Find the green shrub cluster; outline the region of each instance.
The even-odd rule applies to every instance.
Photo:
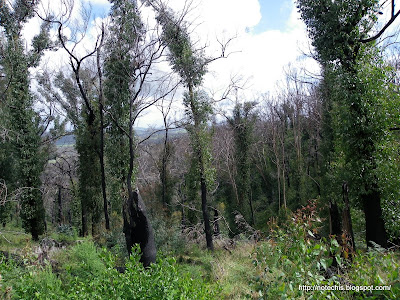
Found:
[[[379,248],[371,249],[367,252],[359,251],[352,256],[352,260],[343,258],[343,256],[347,256],[335,238],[329,239],[318,239],[315,232],[320,220],[313,210],[304,212],[292,214],[292,221],[280,226],[275,223],[272,227],[270,240],[262,243],[255,250],[253,260],[257,274],[254,278],[252,285],[257,292],[259,299],[394,299],[400,299],[399,257],[394,252],[386,252]],[[320,285],[324,289],[345,289],[349,287],[354,289],[370,286],[390,286],[390,290],[384,291],[331,290],[305,291],[303,286],[315,287]]]
[[[0,298],[13,299],[111,299],[215,299],[215,291],[211,290],[202,280],[194,280],[187,274],[181,273],[174,259],[160,259],[146,270],[139,261],[139,249],[135,249],[125,265],[125,272],[121,273],[116,269],[114,256],[106,250],[99,251],[92,242],[86,241],[73,247],[58,258],[58,264],[52,267],[49,263],[46,267],[34,266],[17,267],[12,261],[0,260],[0,272],[2,276],[0,283]]]

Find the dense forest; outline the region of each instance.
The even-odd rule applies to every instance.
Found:
[[[287,67],[286,79],[276,93],[266,93],[250,99],[243,91],[246,84],[233,78],[219,95],[209,93],[203,84],[210,66],[235,54],[229,45],[236,37],[218,40],[221,50],[211,55],[192,37],[197,28],[187,19],[193,9],[188,1],[182,11],[175,11],[162,0],[112,0],[109,15],[99,21],[88,7],[82,10],[79,24],[73,20],[74,1],[61,0],[58,11],[47,9],[38,1],[16,0],[0,2],[0,299],[364,299],[400,299],[400,51],[398,47],[396,22],[400,12],[394,0],[295,0],[296,5],[311,42],[308,58],[319,62],[319,75],[293,67]],[[162,116],[163,127],[138,128],[138,119],[155,107]],[[28,42],[21,33],[32,17],[41,21],[40,32]],[[44,63],[42,58],[61,51],[68,62],[58,69]],[[90,45],[83,43],[93,30],[96,35]]]

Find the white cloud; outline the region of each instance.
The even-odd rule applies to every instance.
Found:
[[[299,15],[293,1],[288,0],[282,3],[281,9],[290,9],[291,13],[285,27],[280,30],[270,30],[256,34],[252,33],[249,29],[257,25],[262,17],[261,13],[260,0],[249,0],[245,2],[240,0],[194,0],[188,18],[193,34],[193,38],[199,48],[207,44],[206,53],[210,58],[220,55],[220,46],[217,40],[221,41],[236,36],[227,49],[227,53],[233,52],[228,58],[215,61],[209,67],[209,72],[205,78],[204,85],[206,89],[214,91],[222,91],[229,83],[232,75],[238,75],[248,80],[247,91],[243,94],[250,100],[262,93],[274,91],[277,81],[281,81],[284,77],[284,68],[289,63],[306,65],[314,72],[319,70],[317,64],[309,59],[298,62],[302,50],[307,52],[309,43],[303,22],[299,19]],[[92,23],[97,25],[91,27],[83,45],[77,49],[78,54],[93,49],[98,33],[98,25],[105,19],[98,17]],[[55,53],[47,54],[44,60],[51,66],[56,69],[62,68],[62,64],[68,61],[64,50],[60,50]],[[24,31],[24,36],[28,41],[38,32],[40,21],[31,21]],[[160,113],[154,110],[141,120],[142,124],[156,123],[160,124]],[[61,12],[63,7],[60,1],[44,0],[44,7],[49,7],[55,12]],[[177,13],[184,8],[185,0],[170,0],[169,4]],[[155,26],[154,13],[145,7],[142,16],[149,21],[150,26]],[[76,0],[72,16],[76,21],[81,21],[80,14],[81,4]],[[104,0],[90,0],[93,5],[110,5]],[[166,73],[169,69],[166,62],[160,64],[160,69]],[[67,29],[64,34],[71,37],[71,31]],[[85,5],[90,1],[84,0]]]
[[[91,0],[87,1],[94,5],[108,5],[111,3],[107,0]]]
[[[206,85],[215,90],[223,90],[223,86],[228,84],[231,75],[240,75],[248,79],[248,90],[243,94],[251,99],[262,93],[269,92],[273,92],[276,87],[276,83],[284,79],[284,67],[290,63],[296,65],[298,58],[302,55],[302,51],[306,51],[309,44],[305,27],[300,18],[295,6],[292,2],[287,9],[291,9],[290,17],[287,21],[285,27],[280,30],[270,30],[257,34],[253,34],[245,30],[248,27],[254,26],[257,22],[253,18],[259,14],[259,6],[253,4],[251,11],[248,6],[244,9],[243,2],[231,1],[232,5],[237,5],[230,10],[242,12],[242,20],[236,28],[240,33],[230,48],[234,53],[226,59],[214,63],[209,67],[213,76],[207,75]],[[220,13],[223,23],[234,22],[236,17]],[[307,65],[311,65],[314,72],[317,68],[311,61],[307,61]],[[216,51],[215,44],[212,50]],[[288,3],[283,4],[286,8]],[[247,23],[242,21],[247,19]],[[214,52],[214,56],[218,53]]]

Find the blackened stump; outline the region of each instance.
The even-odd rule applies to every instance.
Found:
[[[141,256],[140,262],[146,267],[155,262],[156,258],[156,248],[154,238],[154,234],[152,226],[147,216],[145,205],[138,191],[133,191],[124,205],[123,210],[124,226],[123,231],[125,235],[126,243],[128,252],[130,255],[133,244],[140,244]]]

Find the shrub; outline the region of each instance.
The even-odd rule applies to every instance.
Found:
[[[4,261],[0,261],[0,270],[3,277],[1,282],[0,295],[10,297],[10,299],[123,299],[214,299],[218,291],[211,290],[203,280],[194,280],[186,273],[182,273],[173,258],[160,258],[146,270],[140,262],[139,247],[135,249],[126,264],[126,269],[125,273],[119,273],[115,268],[115,255],[104,249],[99,251],[92,242],[85,241],[73,247],[60,257],[59,266],[59,277],[53,273],[49,265],[45,267],[33,266],[21,268]]]
[[[320,221],[316,213],[316,207],[311,204],[293,214],[290,222],[282,226],[272,223],[270,240],[259,245],[255,251],[253,262],[258,273],[253,281],[253,285],[257,291],[260,299],[276,299],[280,298],[297,299],[363,299],[367,297],[373,299],[400,299],[399,259],[394,253],[386,253],[381,249],[377,248],[366,253],[359,251],[353,257],[353,262],[345,260],[341,257],[342,250],[335,238],[328,240],[324,239],[316,240],[315,232]],[[344,288],[352,286],[391,285],[391,291],[342,291],[338,290],[306,291],[299,289],[302,285],[311,286],[335,286]],[[334,259],[338,267],[332,267]]]

